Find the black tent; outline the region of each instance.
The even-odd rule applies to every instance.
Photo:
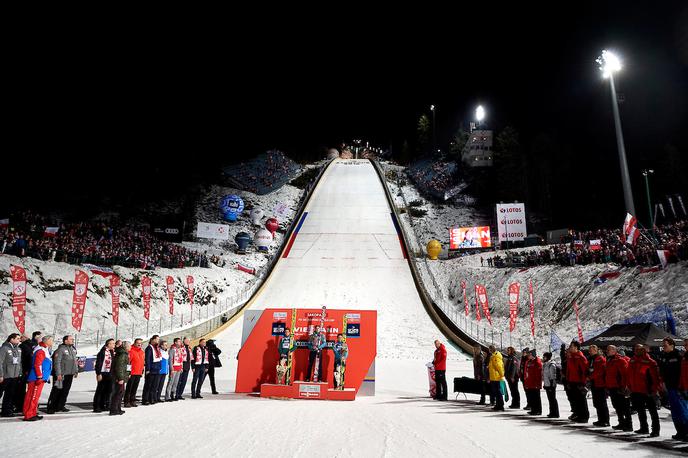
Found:
[[[632,356],[633,345],[640,344],[646,345],[652,351],[657,351],[665,337],[670,337],[675,340],[678,348],[682,348],[682,340],[651,323],[640,323],[638,324],[615,324],[600,334],[582,343],[582,348],[586,350],[592,345],[596,345],[603,350],[609,345],[614,345],[619,349],[625,350],[628,356]]]

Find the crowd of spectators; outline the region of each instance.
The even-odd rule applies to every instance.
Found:
[[[457,169],[456,163],[427,160],[421,160],[408,168],[408,175],[421,192],[437,198],[444,199],[447,192],[456,184],[454,179]]]
[[[531,266],[549,264],[558,264],[564,266],[569,266],[599,263],[614,263],[625,267],[632,266],[654,266],[660,264],[657,250],[668,250],[667,262],[675,262],[688,259],[688,221],[679,221],[674,223],[656,227],[654,231],[643,231],[643,235],[639,237],[635,245],[627,243],[621,229],[603,229],[591,231],[571,231],[568,236],[562,237],[561,243],[548,246],[546,249],[538,249],[523,251],[516,253],[507,252],[505,256],[495,256],[487,259],[488,265],[497,267],[514,266]],[[599,240],[599,245],[591,246],[590,241]]]
[[[276,150],[271,150],[258,156],[253,160],[225,167],[223,170],[224,175],[231,185],[239,189],[262,195],[274,191],[291,180],[300,170],[300,166],[286,156],[283,152]]]
[[[221,263],[221,258],[186,249],[181,245],[158,239],[145,227],[112,225],[102,222],[56,223],[49,218],[30,212],[10,216],[8,224],[0,228],[0,248],[2,253],[74,264],[88,263],[103,266],[117,265],[127,267],[147,269],[153,269],[157,267],[176,268],[193,266],[208,267],[210,262]],[[53,235],[46,234],[45,227],[59,227],[57,233]]]

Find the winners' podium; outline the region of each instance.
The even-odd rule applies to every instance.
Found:
[[[322,309],[267,309],[263,310],[246,310],[244,318],[242,345],[238,357],[238,364],[235,393],[260,393],[261,397],[281,399],[327,400],[355,400],[357,395],[374,395],[375,381],[376,333],[376,311],[358,310],[327,309],[324,327],[327,343],[321,354],[322,371],[319,382],[308,382],[302,381],[313,374],[307,374],[309,354],[308,337],[316,326],[320,325]],[[276,369],[279,359],[278,344],[286,329],[291,329],[295,344],[292,354],[291,384],[284,385],[276,383]],[[348,348],[344,390],[333,390],[334,355],[331,349],[339,334],[345,334]]]

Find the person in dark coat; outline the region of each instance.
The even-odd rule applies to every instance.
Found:
[[[521,359],[516,355],[515,348],[511,346],[507,348],[507,354],[505,364],[505,376],[511,395],[512,400],[509,406],[510,409],[520,409],[520,396],[518,384],[520,373]]]
[[[121,415],[125,413],[121,408],[126,384],[130,375],[129,356],[129,351],[131,347],[130,343],[128,341],[124,341],[115,351],[112,374],[113,382],[113,392],[110,405],[110,415]]]
[[[5,417],[12,417],[14,413],[14,401],[15,391],[19,383],[22,369],[21,364],[21,349],[19,348],[20,338],[20,334],[14,333],[9,335],[7,339],[0,348],[0,397],[2,397],[2,412],[0,416]]]
[[[192,360],[192,350],[190,346],[190,339],[187,337],[183,337],[183,344],[180,350],[183,356],[183,363],[182,370],[177,387],[176,398],[180,400],[184,400],[183,394],[185,387],[187,383],[189,372],[191,370]]]
[[[153,335],[149,341],[149,344],[146,348],[144,354],[144,371],[145,376],[142,397],[142,405],[146,406],[157,403],[158,384],[159,376],[161,368],[162,354],[159,344],[159,335]]]
[[[676,440],[686,441],[688,438],[688,400],[684,398],[685,394],[680,394],[681,368],[681,356],[676,347],[675,341],[669,337],[665,337],[662,343],[662,352],[658,362],[661,376],[668,398],[670,406],[672,420],[676,430],[676,434],[671,437]]]
[[[192,399],[202,398],[201,389],[207,373],[209,365],[209,357],[210,353],[208,352],[205,339],[200,339],[199,344],[194,348],[192,353],[193,357],[192,364],[193,375],[192,386]]]
[[[212,392],[212,394],[219,394],[216,388],[215,379],[215,368],[222,367],[222,365],[219,356],[222,351],[216,345],[215,340],[211,339],[207,341],[207,349],[209,353],[209,359],[208,372],[207,374],[209,378]]]
[[[109,403],[112,390],[112,366],[114,355],[115,339],[108,339],[99,352],[96,358],[95,369],[97,386],[93,401],[93,411],[98,413],[109,408]]]
[[[526,391],[525,384],[525,367],[527,362],[529,358],[530,350],[527,346],[522,351],[521,355],[520,366],[520,379],[523,386],[524,392]],[[523,409],[529,411],[531,408],[528,401],[528,397],[526,397],[526,405]]]
[[[485,390],[484,367],[484,357],[480,346],[475,346],[473,350],[473,357],[474,379],[480,383],[481,393],[481,397],[478,405],[485,405]]]

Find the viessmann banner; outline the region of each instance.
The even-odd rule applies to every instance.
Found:
[[[509,204],[497,204],[496,209],[498,228],[498,238],[499,242],[506,241],[520,241],[524,240],[527,234],[525,207],[523,203],[513,203]]]
[[[450,249],[481,248],[491,247],[491,243],[490,230],[489,226],[483,226],[479,227],[472,227],[450,228]]]

